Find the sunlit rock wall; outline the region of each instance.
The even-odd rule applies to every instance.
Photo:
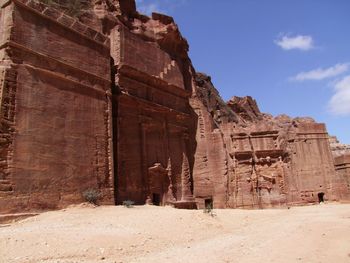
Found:
[[[202,74],[197,74],[196,96],[192,98],[191,104],[198,116],[197,147],[194,170],[195,194],[199,207],[203,207],[209,199],[214,202],[214,207],[251,208],[259,208],[276,207],[325,201],[343,200],[348,198],[347,184],[343,176],[339,176],[335,171],[334,163],[326,129],[324,124],[320,124],[309,118],[293,118],[283,115],[275,117],[260,112],[256,102],[250,97],[234,97],[225,105],[208,77]]]
[[[155,13],[150,17],[138,13],[134,0],[82,1],[80,10],[70,10],[66,1],[52,1],[50,6],[31,0],[1,0],[0,6],[0,209],[2,213],[20,212],[32,210],[53,209],[84,201],[82,194],[86,189],[93,189],[101,194],[99,203],[120,204],[127,200],[140,204],[171,205],[181,208],[202,208],[212,205],[216,208],[267,208],[312,203],[330,200],[344,200],[349,198],[348,159],[332,159],[337,149],[330,147],[326,126],[308,118],[291,118],[285,115],[275,117],[261,112],[256,101],[251,97],[234,97],[225,103],[207,75],[195,72],[188,54],[189,47],[172,17]]]
[[[2,164],[6,167],[2,170],[0,192],[0,207],[3,212],[20,211],[39,209],[53,209],[69,204],[84,201],[81,194],[91,187],[104,193],[102,202],[113,203],[113,187],[111,149],[111,120],[110,63],[108,38],[72,18],[63,14],[59,11],[31,1],[10,1],[1,8],[1,28],[7,32],[1,34],[3,41],[1,48],[3,81],[1,88],[1,119],[2,137],[6,143],[6,147],[2,148]]]
[[[350,196],[350,154],[345,154],[347,155],[342,155],[335,158],[335,166],[338,179],[341,182],[345,181],[345,185],[341,185],[340,192],[340,198],[342,199],[349,200]]]

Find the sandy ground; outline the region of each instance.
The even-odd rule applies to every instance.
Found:
[[[72,207],[61,211],[49,212],[13,224],[0,226],[0,263],[18,262],[23,263],[31,262],[35,263],[110,262],[182,262],[296,262],[350,262],[350,204],[328,204],[304,207],[296,207],[289,209],[267,210],[215,210],[216,216],[213,217],[200,211],[179,210],[168,207],[157,207],[149,206],[129,208],[119,207]]]

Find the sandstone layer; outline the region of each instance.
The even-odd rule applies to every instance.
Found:
[[[100,203],[117,204],[129,199],[137,204],[171,205],[181,208],[212,206],[219,208],[259,208],[311,203],[327,200],[349,199],[349,173],[336,172],[326,126],[308,118],[293,118],[283,115],[275,117],[261,112],[253,97],[234,97],[226,104],[212,84],[209,76],[195,71],[188,55],[189,46],[171,17],[156,13],[149,17],[138,13],[134,0],[65,1],[1,0],[0,5],[0,78],[1,91],[0,142],[0,212],[9,213],[58,208],[83,201],[83,193],[90,188],[100,193]]]

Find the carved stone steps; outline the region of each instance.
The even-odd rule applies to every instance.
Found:
[[[166,75],[174,68],[176,64],[175,65],[175,61],[171,61],[168,65],[165,66],[162,72],[161,72],[159,77],[162,79],[164,79],[165,75]]]

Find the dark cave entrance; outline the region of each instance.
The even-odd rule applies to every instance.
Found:
[[[152,201],[153,205],[160,206],[161,202],[160,194],[154,193],[152,195]]]
[[[324,195],[326,195],[322,192],[318,193],[319,204],[320,203],[324,202]]]
[[[213,199],[212,198],[208,198],[206,199],[205,200],[205,208],[208,209],[213,209]]]

